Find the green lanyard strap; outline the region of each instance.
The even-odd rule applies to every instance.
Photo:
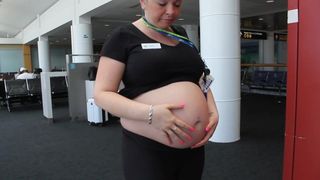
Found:
[[[144,17],[142,18],[144,23],[147,27],[156,31],[164,35],[179,41],[180,42],[184,43],[193,48],[198,52],[199,52],[195,45],[186,37],[180,35],[169,31],[164,30],[159,28],[147,21],[148,20]],[[209,75],[210,74],[210,70],[207,66],[203,59],[201,58],[204,63],[205,67],[204,71],[205,75]]]

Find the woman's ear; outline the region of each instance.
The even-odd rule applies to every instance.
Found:
[[[142,9],[144,10],[146,5],[146,1],[148,0],[140,0],[140,4]]]

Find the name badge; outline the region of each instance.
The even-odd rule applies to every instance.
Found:
[[[207,75],[203,78],[202,76],[200,79],[199,84],[201,88],[201,90],[205,93],[207,93],[210,88],[211,85],[214,79],[211,75]]]
[[[161,44],[159,43],[141,43],[142,50],[143,49],[161,49]]]

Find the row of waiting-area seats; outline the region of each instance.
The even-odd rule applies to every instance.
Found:
[[[3,72],[1,73],[0,74],[0,81],[4,80],[8,80],[15,79],[15,74],[16,76],[17,72]]]
[[[252,93],[267,94],[281,96],[285,96],[286,94],[287,73],[286,71],[282,71],[270,70],[271,71],[263,70],[257,70],[251,71],[247,69],[243,69],[242,71],[241,69],[241,86],[242,92]]]
[[[41,81],[40,77],[35,79],[28,79],[4,80],[0,81],[0,100],[2,105],[6,105],[7,108],[9,112],[11,111],[11,107],[13,103],[37,102],[41,103]],[[67,97],[68,93],[68,83],[67,78],[66,76],[63,76],[59,77],[51,77],[50,81],[52,98],[54,98]]]

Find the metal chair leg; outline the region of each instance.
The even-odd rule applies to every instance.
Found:
[[[7,99],[6,102],[8,112],[11,112],[9,99]]]

